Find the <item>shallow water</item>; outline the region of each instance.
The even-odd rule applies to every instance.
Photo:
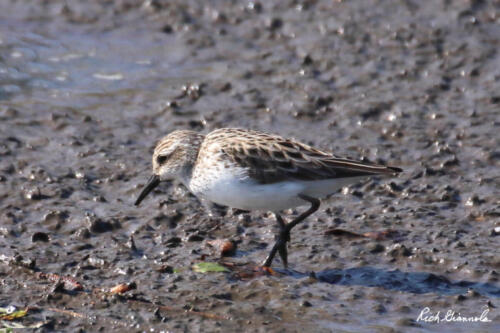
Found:
[[[381,2],[371,3],[317,1],[270,3],[194,2],[85,2],[5,2],[0,7],[0,306],[35,306],[40,308],[22,322],[51,320],[43,330],[135,330],[209,331],[242,329],[246,331],[457,331],[500,331],[499,301],[500,155],[499,147],[500,103],[499,9],[489,2]],[[252,265],[263,260],[273,240],[274,220],[269,213],[234,214],[205,206],[176,184],[162,185],[137,208],[132,204],[150,173],[150,156],[156,140],[176,128],[206,131],[233,126],[254,128],[296,138],[334,153],[401,166],[406,171],[396,179],[369,179],[324,200],[320,210],[292,232],[289,272],[280,269],[279,259],[274,263],[279,275],[240,280],[231,273],[200,274],[189,269],[194,262],[219,260],[205,241],[216,238],[230,238],[238,243],[238,253],[225,261]],[[489,323],[425,322],[416,320],[424,307],[444,313],[450,309],[469,317],[488,309]],[[37,278],[36,271],[72,276],[85,286],[83,292],[54,291],[54,283]],[[332,228],[361,233],[394,229],[398,237],[381,238],[333,236]],[[128,297],[104,295],[97,290],[133,280],[138,286]],[[229,318],[216,320],[183,310],[192,309]],[[140,300],[179,309],[175,311],[130,302]],[[75,310],[83,318],[49,310],[50,308]]]

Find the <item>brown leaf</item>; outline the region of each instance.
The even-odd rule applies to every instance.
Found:
[[[234,253],[236,249],[236,244],[230,240],[226,239],[214,239],[216,240],[207,241],[207,244],[211,246],[217,250],[219,252],[220,256],[228,256]]]
[[[368,238],[376,240],[381,240],[392,239],[398,237],[399,233],[395,230],[389,229],[381,231],[367,232],[361,234],[352,232],[347,230],[335,228],[331,228],[324,232],[325,235],[344,236],[351,238]]]
[[[373,239],[378,240],[384,240],[393,238],[397,236],[398,234],[399,233],[395,230],[388,229],[388,230],[372,232],[368,232],[364,233],[363,234],[364,237]]]
[[[83,286],[77,281],[73,278],[69,276],[61,276],[57,274],[39,272],[38,274],[37,272],[37,277],[41,279],[46,279],[53,282],[62,282],[64,285],[64,289],[74,291],[79,291],[83,290]]]
[[[335,228],[330,228],[324,232],[325,235],[344,236],[346,236],[352,238],[360,238],[365,237],[361,234],[355,233],[347,230]]]
[[[126,292],[131,290],[136,289],[136,285],[133,281],[132,283],[122,283],[117,285],[110,289],[110,293],[117,294],[125,293]]]

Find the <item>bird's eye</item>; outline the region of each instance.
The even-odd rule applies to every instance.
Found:
[[[161,164],[165,163],[169,156],[167,155],[159,155],[157,158],[157,163],[161,165]]]

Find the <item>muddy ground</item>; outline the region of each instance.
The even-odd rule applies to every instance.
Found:
[[[278,2],[200,1],[2,1],[0,5],[0,307],[30,308],[26,316],[13,322],[28,325],[43,322],[37,331],[192,331],[349,332],[500,331],[500,146],[500,8],[497,1],[282,1]],[[162,185],[138,207],[132,205],[150,173],[150,157],[156,140],[174,129],[192,129],[205,132],[222,127],[246,127],[293,137],[339,155],[402,166],[404,173],[395,179],[370,179],[323,200],[320,210],[293,231],[287,272],[275,261],[276,276],[237,275],[236,268],[251,267],[263,261],[273,242],[274,216],[266,213],[236,214],[232,211],[203,205],[178,184]],[[234,267],[227,273],[197,273],[190,268],[198,261],[219,262],[219,256],[206,242],[226,237],[238,243],[237,253],[222,260]],[[484,313],[490,322],[463,323],[443,320],[449,309],[466,318]],[[108,291],[119,283],[135,283],[137,288],[119,295]],[[440,323],[417,320],[425,308],[442,319]],[[350,235],[341,230],[362,234],[368,237]]]

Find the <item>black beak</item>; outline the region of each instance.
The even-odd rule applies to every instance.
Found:
[[[142,201],[155,187],[159,185],[160,181],[160,177],[156,175],[152,175],[154,176],[151,176],[147,183],[141,192],[134,205],[138,206]]]

